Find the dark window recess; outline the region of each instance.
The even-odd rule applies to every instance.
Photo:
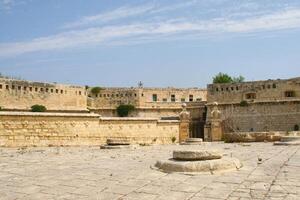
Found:
[[[299,131],[299,125],[296,124],[294,127],[294,131]]]
[[[256,94],[254,93],[250,93],[246,94],[246,99],[256,99]]]
[[[2,89],[2,85],[0,85],[0,89]]]
[[[286,91],[285,93],[285,97],[296,97],[295,91]]]
[[[182,97],[181,102],[185,102],[185,98],[183,98]]]
[[[29,89],[31,92],[33,88],[31,87],[29,87]]]
[[[9,85],[6,85],[6,89],[9,90]]]
[[[176,100],[176,99],[175,95],[171,95],[171,102],[175,102]]]
[[[21,86],[18,86],[18,90],[21,90]]]
[[[165,98],[163,98],[163,102],[167,102],[167,99]]]
[[[43,92],[45,90],[42,88],[40,88],[40,91]]]
[[[152,101],[155,102],[159,99],[157,99],[157,94],[153,94],[152,97]]]
[[[16,86],[12,85],[12,89],[15,89],[15,87]]]
[[[278,87],[277,86],[276,84],[273,84],[273,87],[274,89]]]
[[[189,101],[192,102],[193,100],[193,95],[189,95]]]

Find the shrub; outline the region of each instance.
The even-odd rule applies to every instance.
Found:
[[[213,82],[214,84],[221,83],[239,83],[244,82],[245,78],[242,76],[241,75],[237,77],[233,77],[225,73],[220,73],[222,72],[218,73],[214,78],[213,76]]]
[[[176,139],[176,137],[174,135],[171,139],[172,143],[175,143]]]
[[[94,87],[91,89],[91,93],[95,95],[99,93],[102,89],[101,87]]]
[[[247,101],[244,100],[240,102],[240,106],[245,107],[249,105]]]
[[[132,105],[128,104],[124,105],[126,104],[121,104],[123,105],[119,105],[117,108],[117,112],[119,117],[126,117],[128,116],[130,112],[131,112],[136,108]]]
[[[227,74],[223,73],[220,72],[220,73],[216,75],[213,79],[213,83],[231,83],[233,82],[232,77]]]
[[[45,106],[41,105],[34,105],[31,107],[31,111],[34,112],[46,112],[46,110],[47,110]]]

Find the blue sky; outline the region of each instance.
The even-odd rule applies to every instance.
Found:
[[[205,87],[216,73],[223,72],[233,75],[244,75],[248,81],[255,80],[285,78],[300,76],[300,0],[120,0],[0,0],[0,70],[3,74],[20,77],[30,80],[69,83],[84,85],[117,86],[136,86],[138,81],[143,81],[145,86]]]

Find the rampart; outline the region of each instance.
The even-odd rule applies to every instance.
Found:
[[[155,118],[103,118],[96,114],[84,114],[62,113],[41,113],[19,112],[0,112],[0,146],[9,147],[34,146],[63,146],[100,145],[105,143],[107,138],[129,138],[133,143],[142,144],[167,144],[172,143],[172,137],[179,138],[179,120],[159,120]]]
[[[55,111],[66,112],[73,111],[77,112],[82,111],[87,111],[87,97],[85,87],[59,84],[47,83],[34,82],[12,79],[0,78],[0,105],[3,110],[16,110],[23,111],[30,110],[31,106],[37,104],[44,105],[50,111]]]

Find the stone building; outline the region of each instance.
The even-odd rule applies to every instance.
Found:
[[[204,107],[204,103],[206,100],[206,90],[197,88],[189,88],[185,89],[173,88],[136,88],[102,88],[98,94],[94,94],[89,91],[89,96],[88,105],[89,109],[95,112],[104,116],[117,116],[116,109],[119,105],[124,104],[130,104],[135,106],[135,111],[130,114],[130,116],[139,117],[177,117],[181,111],[181,107],[182,103],[187,103],[189,108],[194,110],[194,115],[198,115],[199,111],[195,110],[201,107]]]
[[[293,78],[286,80],[272,80],[223,84],[214,84],[208,85],[207,104],[208,113],[212,112],[213,103],[216,102],[219,104],[219,108],[221,112],[221,117],[223,121],[223,127],[225,132],[252,132],[275,131],[291,131],[298,130],[300,125],[300,78]],[[209,121],[210,115],[207,115]]]
[[[0,105],[3,110],[13,111],[17,110],[22,111],[30,110],[32,105],[38,104],[46,106],[48,111],[63,112],[78,112],[87,111],[87,97],[85,87],[68,85],[57,84],[49,83],[33,82],[21,80],[4,78],[0,78]]]

